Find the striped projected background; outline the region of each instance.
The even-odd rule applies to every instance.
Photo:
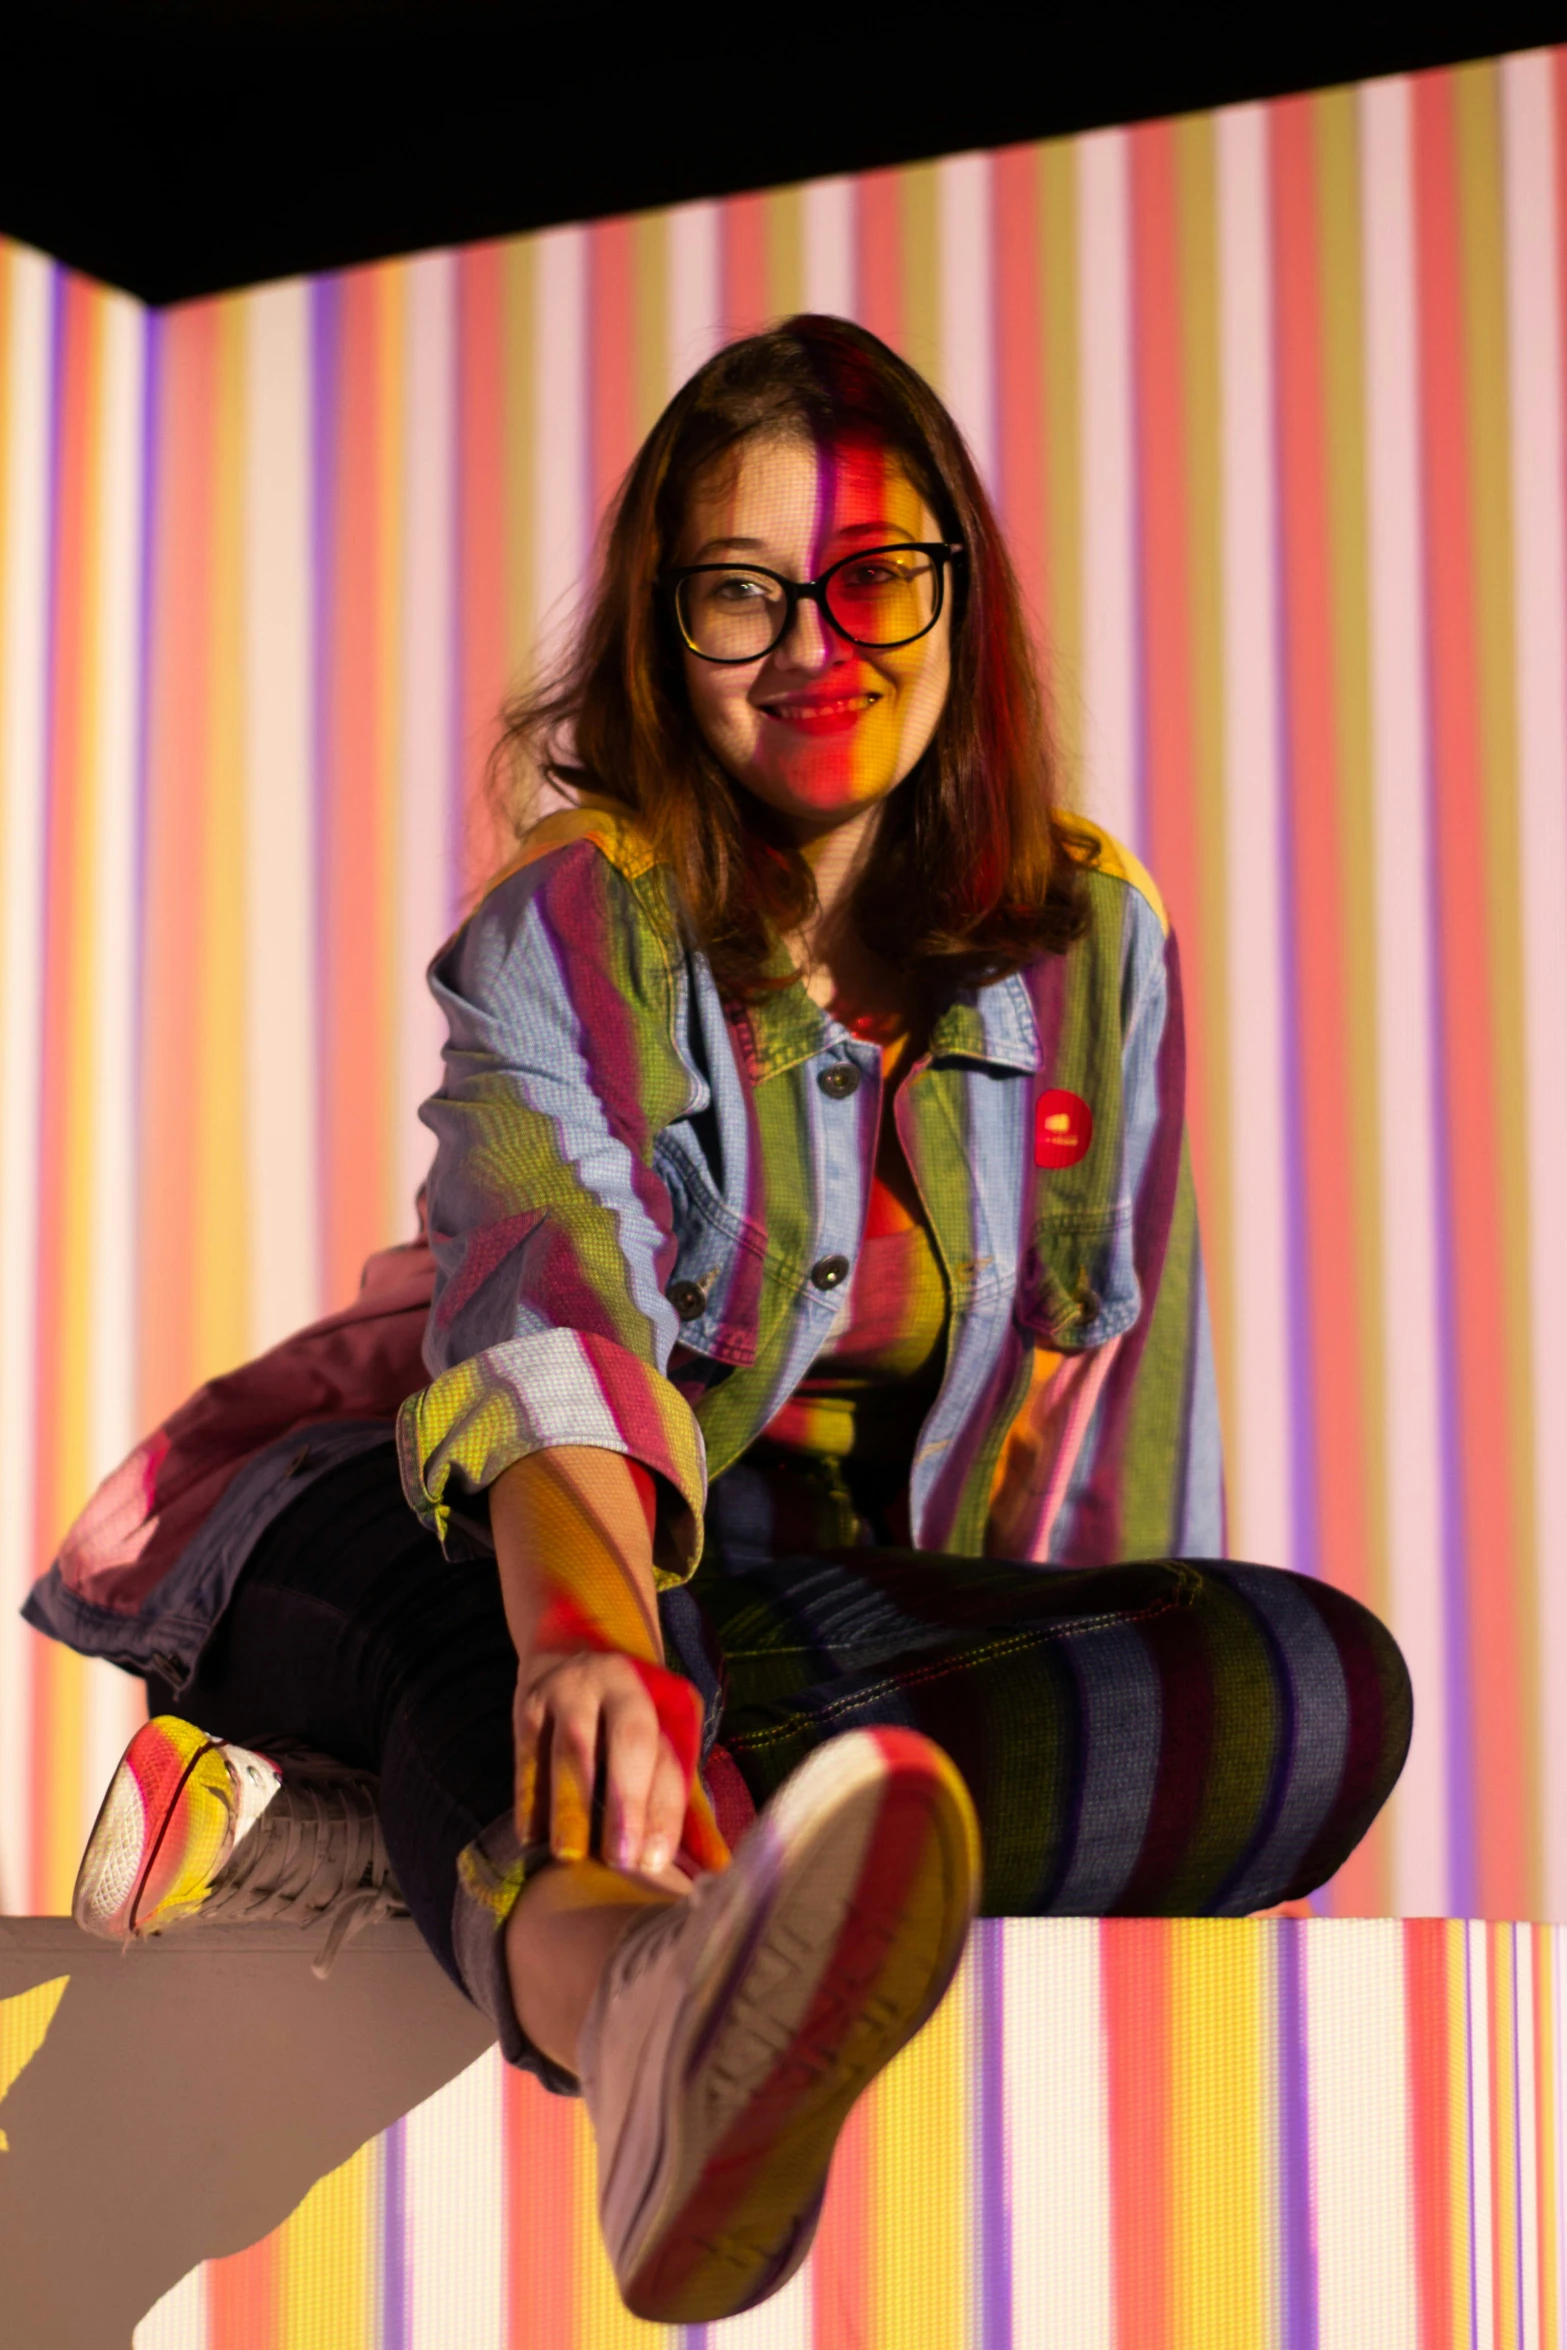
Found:
[[[840,2147],[817,2248],[802,2274],[770,2304],[719,2327],[652,2328],[624,2313],[595,2233],[593,2153],[580,2106],[550,2098],[491,2054],[318,2185],[280,2230],[249,2251],[191,2272],[136,2329],[135,2350],[885,2350],[1559,2350],[1564,2338],[1563,2037],[1567,2019],[1567,1934],[1560,1928],[1416,1921],[1069,1921],[981,1923],[955,1989],[933,2023],[866,2097]]]
[[[1420,1703],[1413,1760],[1390,1815],[1326,1897],[1336,1909],[1567,1917],[1567,1708],[1567,1508],[1567,692],[1563,470],[1567,54],[1542,54],[429,256],[148,315],[17,248],[0,248],[0,1801],[0,1896],[13,1911],[64,1907],[84,1827],[135,1709],[136,1689],[23,1633],[13,1603],[98,1475],[195,1382],[347,1295],[369,1250],[406,1233],[426,1146],[412,1110],[437,1076],[437,1035],[420,972],[488,856],[473,797],[499,698],[568,609],[603,502],[667,392],[720,338],[802,304],[858,316],[930,371],[963,422],[1008,521],[1048,652],[1073,788],[1154,866],[1184,936],[1194,1039],[1192,1118],[1215,1300],[1237,1554],[1326,1574],[1387,1613],[1409,1655]]]

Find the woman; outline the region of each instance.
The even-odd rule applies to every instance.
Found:
[[[1178,963],[1154,886],[1104,835],[1057,815],[1018,595],[985,493],[945,409],[901,359],[849,324],[804,317],[718,353],[670,403],[626,479],[583,635],[564,677],[511,713],[517,767],[575,803],[523,830],[519,855],[431,969],[450,1032],[427,1203],[436,1279],[421,1378],[384,1334],[411,1317],[404,1279],[228,1383],[156,1455],[266,1389],[242,1471],[180,1488],[207,1497],[173,1564],[83,1571],[106,1515],[34,1600],[35,1622],[164,1675],[176,1710],[140,1732],[107,1799],[77,1887],[81,1923],[123,1937],[187,1916],[291,1909],[345,1923],[388,1899],[387,1866],[440,1961],[495,2019],[506,2055],[561,2090],[584,2086],[599,2138],[604,2234],[629,2305],[663,2320],[724,2316],[773,2291],[805,2255],[834,2138],[855,2095],[940,1999],[971,1913],[1242,1913],[1309,1890],[1337,1868],[1388,1794],[1408,1745],[1409,1684],[1390,1636],[1349,1598],[1307,1579],[1226,1563],[1210,1349],[1183,1125]],[[356,1332],[377,1367],[324,1376]]]

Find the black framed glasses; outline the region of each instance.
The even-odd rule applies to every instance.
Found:
[[[935,625],[943,608],[946,568],[966,552],[960,543],[938,542],[876,546],[842,557],[811,582],[792,581],[765,567],[735,562],[687,566],[662,575],[655,590],[668,601],[684,644],[695,656],[713,663],[737,665],[762,659],[785,640],[801,601],[816,603],[830,627],[848,642],[864,649],[889,650],[915,642]]]

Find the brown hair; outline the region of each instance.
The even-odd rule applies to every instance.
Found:
[[[1093,859],[1094,839],[1055,812],[1053,762],[1021,599],[993,509],[956,425],[932,389],[905,361],[867,331],[837,318],[803,315],[719,350],[672,399],[639,451],[605,521],[595,593],[574,646],[552,675],[508,705],[490,779],[500,814],[520,838],[543,782],[625,806],[673,873],[690,941],[706,953],[724,996],[741,1002],[784,982],[764,972],[778,945],[816,910],[810,868],[761,803],[738,791],[700,735],[687,704],[680,652],[652,590],[682,530],[691,489],[703,469],[754,433],[803,431],[823,447],[847,437],[872,437],[901,462],[947,537],[967,550],[954,572],[951,688],[929,749],[887,805],[852,911],[860,936],[899,969],[980,985],[1045,952],[1063,952],[1085,927],[1079,867]]]

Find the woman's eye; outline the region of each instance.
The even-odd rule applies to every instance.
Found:
[[[854,566],[845,576],[846,584],[853,590],[871,590],[889,586],[907,584],[914,575],[917,567],[912,563],[902,563],[884,558]]]
[[[770,583],[744,575],[735,575],[722,578],[712,586],[709,592],[712,600],[729,605],[739,605],[751,602],[768,600]]]

